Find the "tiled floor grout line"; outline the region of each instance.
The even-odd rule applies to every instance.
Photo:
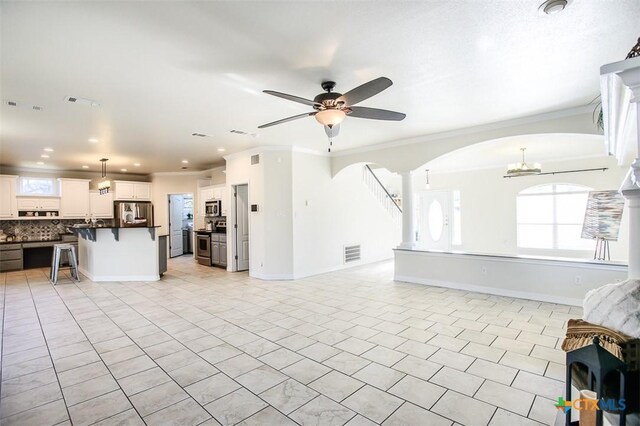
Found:
[[[270,311],[268,312],[273,312],[276,319],[270,319],[266,321],[271,325],[272,328],[278,327],[279,328],[288,330],[293,333],[295,333],[290,336],[301,336],[313,340],[317,339],[314,337],[319,334],[327,331],[332,333],[345,334],[348,336],[346,339],[354,338],[373,344],[373,346],[358,355],[354,353],[335,347],[340,341],[336,342],[332,345],[327,345],[341,351],[338,353],[352,354],[352,355],[367,361],[367,364],[356,371],[346,375],[346,376],[355,378],[354,375],[358,374],[358,372],[370,365],[372,360],[363,357],[362,355],[370,350],[374,350],[378,348],[393,350],[399,353],[403,354],[403,356],[393,364],[390,366],[382,364],[382,366],[386,368],[390,368],[403,374],[401,378],[396,381],[396,385],[404,377],[408,375],[412,377],[416,377],[409,374],[399,371],[394,368],[396,364],[400,362],[407,357],[410,356],[416,356],[400,350],[395,349],[402,344],[397,344],[394,346],[383,346],[374,342],[368,340],[383,333],[389,333],[389,332],[393,335],[403,339],[405,342],[409,341],[416,342],[424,344],[427,343],[438,335],[442,334],[437,332],[429,330],[434,327],[438,324],[438,319],[428,320],[434,314],[446,315],[448,314],[441,314],[438,312],[431,311],[429,308],[431,306],[425,307],[412,307],[406,305],[412,303],[409,301],[392,303],[388,303],[389,306],[398,309],[392,309],[382,310],[377,317],[370,314],[371,310],[375,309],[371,303],[381,303],[382,298],[378,296],[373,298],[369,297],[361,296],[358,289],[358,294],[353,297],[357,298],[361,302],[361,306],[353,310],[345,309],[345,306],[355,302],[357,306],[357,304],[354,300],[350,300],[350,302],[344,302],[342,305],[333,303],[333,301],[337,299],[330,298],[329,293],[333,288],[333,281],[337,280],[337,278],[328,281],[330,285],[328,290],[323,292],[320,297],[325,298],[329,298],[325,302],[313,302],[313,296],[308,293],[312,290],[306,290],[303,292],[298,291],[294,293],[295,303],[288,304],[289,309],[281,310],[272,310],[270,306],[277,306],[277,304],[287,304],[280,296],[285,293],[288,289],[288,287],[284,287],[282,291],[275,291],[267,292],[265,289],[261,288],[259,292],[254,294],[260,298],[265,297],[264,303],[259,302],[253,302],[255,308],[246,307],[240,303],[240,304],[234,302],[241,296],[235,292],[230,296],[225,296],[225,309],[221,311],[217,311],[213,312],[205,310],[198,304],[194,302],[194,298],[202,295],[208,299],[212,299],[216,294],[205,291],[196,291],[198,290],[197,286],[201,284],[187,280],[182,280],[187,288],[180,288],[178,292],[170,294],[177,302],[180,306],[173,310],[171,304],[164,304],[158,300],[158,296],[154,293],[159,290],[159,285],[146,285],[145,288],[149,291],[134,289],[133,286],[123,286],[122,288],[133,292],[142,298],[150,303],[157,308],[150,312],[149,311],[144,314],[140,313],[137,309],[128,303],[123,301],[123,299],[118,295],[123,294],[119,291],[117,295],[109,289],[107,291],[110,295],[109,297],[116,299],[122,303],[138,315],[139,315],[151,324],[152,324],[160,331],[161,331],[170,337],[171,341],[177,342],[186,349],[192,353],[199,357],[199,353],[185,345],[190,341],[200,339],[198,338],[183,341],[175,338],[174,335],[181,332],[170,333],[166,331],[163,327],[158,325],[152,320],[148,319],[147,315],[151,313],[157,312],[162,313],[163,311],[176,317],[176,322],[180,321],[184,321],[190,324],[195,328],[202,330],[207,333],[207,335],[216,337],[220,339],[224,342],[231,347],[238,349],[241,353],[246,354],[246,353],[242,348],[243,346],[251,343],[251,341],[246,343],[240,344],[237,346],[226,341],[223,337],[221,338],[216,335],[212,334],[209,330],[201,328],[197,323],[205,320],[198,320],[191,316],[183,317],[184,311],[184,306],[191,306],[196,308],[204,314],[205,313],[209,315],[213,318],[216,318],[220,320],[225,324],[228,324],[244,332],[249,333],[257,339],[255,340],[263,340],[271,343],[275,345],[279,348],[282,348],[295,354],[303,358],[295,362],[291,365],[295,364],[305,359],[312,360],[310,361],[317,362],[312,358],[310,358],[300,353],[304,349],[315,344],[317,342],[325,344],[325,343],[318,340],[309,344],[305,346],[294,349],[284,346],[279,342],[289,337],[289,336],[282,337],[275,340],[271,337],[267,338],[257,333],[261,332],[255,332],[255,327],[245,328],[245,327],[259,320],[259,315],[253,314],[248,311],[264,309]],[[423,330],[422,327],[417,326],[417,328],[425,331],[429,331],[436,334],[428,339],[425,343],[420,340],[415,340],[411,338],[405,338],[399,334],[410,328],[416,327],[415,325],[408,323],[404,323],[411,318],[415,318],[410,314],[406,314],[410,316],[403,320],[402,318],[402,314],[412,309],[421,309],[429,312],[429,316],[425,317],[415,317],[419,319],[426,321],[433,322],[430,326]],[[333,318],[330,322],[335,320],[350,323],[349,327],[338,332],[337,329],[321,327],[323,330],[310,335],[302,334],[294,329],[300,326],[306,325],[304,323],[313,324],[307,319],[315,315],[322,316]],[[454,299],[454,297],[460,297],[458,296],[448,296],[443,299],[439,299],[436,301],[444,306],[449,306],[450,303],[454,309],[447,315],[457,317],[459,319],[452,322],[454,323],[439,323],[442,325],[447,326],[450,324],[454,327],[460,327],[461,331],[456,334],[453,338],[458,338],[467,342],[463,346],[456,350],[448,349],[454,352],[461,353],[472,342],[458,337],[465,330],[469,330],[476,331],[482,334],[482,330],[478,330],[477,328],[467,329],[465,325],[459,324],[454,324],[460,319],[461,319],[483,323],[482,321],[474,320],[467,317],[461,316],[451,315],[459,309],[459,307],[454,305],[459,303],[463,303],[462,301]],[[383,321],[377,324],[387,323],[387,322],[395,324],[405,326],[401,330],[393,332],[388,329],[386,331],[382,329],[378,329],[372,328],[377,325],[363,325],[355,321],[356,319],[364,317],[371,318],[376,320]],[[98,306],[94,300],[95,295],[88,294],[85,290],[81,288],[80,290],[83,294],[83,298],[90,302],[99,309],[102,314],[106,315],[106,316],[114,326],[124,333],[125,336],[132,341],[132,343],[148,356],[150,355],[143,349],[120,327],[119,323],[116,323],[103,309]],[[308,311],[310,315],[304,316],[294,316],[292,313],[301,309],[309,309],[304,305],[309,304],[318,304],[318,303],[322,306],[335,310],[334,312],[326,313],[328,311],[317,310],[313,309]],[[376,332],[375,334],[368,337],[367,338],[357,337],[352,334],[347,332],[358,326],[361,326]],[[276,324],[282,319],[277,319],[277,314],[281,315],[284,317],[295,318],[303,322],[302,324],[292,326],[283,324],[284,325]],[[254,320],[249,322],[244,322],[236,323],[236,320],[240,320],[242,312],[254,318]],[[503,352],[500,357],[497,361],[487,361],[498,365],[503,365],[499,363],[502,359],[509,351],[508,349],[501,349]],[[447,349],[440,346],[438,346],[438,349],[426,358],[422,358],[421,356],[417,356],[418,359],[427,360],[431,358],[441,350]],[[541,360],[546,361],[545,369],[542,374],[530,373],[536,375],[547,378],[545,375],[549,368],[550,368],[550,364],[548,360]],[[511,339],[516,340],[521,333],[525,330],[508,327],[518,333]],[[418,378],[416,379],[424,380],[428,382],[444,367],[442,366],[431,375],[429,379],[424,379]],[[465,355],[470,356],[475,359],[468,367],[460,371],[466,372],[469,368],[477,359],[482,359],[472,355]],[[518,311],[525,309],[534,309],[534,307],[524,305],[517,307]],[[500,336],[495,336],[493,340],[488,344],[480,344],[480,345],[494,348],[491,343]],[[364,381],[363,386],[368,385],[381,390],[381,391],[386,392],[385,388],[384,390],[376,387],[378,386],[365,382]],[[479,310],[476,315],[483,316],[489,314],[487,311],[483,311]],[[476,299],[480,301],[483,300],[496,304],[496,300],[487,298],[483,299]],[[530,356],[533,350],[538,344],[533,342],[528,355]],[[486,381],[484,377],[483,380],[479,387],[476,390],[472,396],[472,398]],[[513,384],[518,373],[523,370],[516,368],[517,373],[512,380],[510,384]],[[509,319],[511,320],[499,326],[507,327],[513,319]],[[469,312],[476,312],[474,306],[469,306]],[[549,324],[545,325],[542,322],[541,327],[542,325],[543,329],[553,326]],[[325,375],[328,374],[333,371],[341,372],[330,367],[329,366],[329,371]],[[356,287],[359,289],[360,287],[364,287],[364,283],[358,283]],[[498,312],[517,312],[514,310],[502,310]],[[494,406],[492,417],[497,413],[497,408]],[[357,390],[351,394],[342,399],[343,401],[350,397],[350,395],[359,391]],[[542,335],[542,331],[532,331],[533,333]],[[547,316],[548,317],[552,316],[554,311],[550,311]],[[73,314],[71,314],[75,321],[78,326],[80,326]],[[319,396],[316,396],[306,403],[308,404]],[[261,356],[265,355],[272,352],[271,350],[260,355]],[[226,377],[228,377],[235,382],[235,379],[231,378],[223,372],[221,371]],[[324,374],[314,379],[313,381],[317,380],[324,376]],[[483,330],[491,324],[492,323],[487,323],[483,328]],[[402,399],[403,402],[399,408],[406,402],[411,402],[406,400]],[[408,295],[406,298],[403,293],[400,298],[408,299]],[[256,359],[260,361],[257,357],[247,354],[252,358]],[[249,285],[242,283],[243,289]],[[386,316],[386,319],[380,319],[379,316]],[[325,365],[324,362],[325,360],[318,363],[321,365]],[[481,304],[477,304],[478,309],[483,306]],[[156,364],[163,372],[164,370],[163,368]],[[532,402],[532,407],[530,407],[528,415],[531,411],[531,408],[534,406]],[[168,323],[164,325],[167,326],[171,325],[173,323]],[[68,305],[66,305],[66,301],[64,301],[65,305],[69,311]],[[255,415],[261,411],[260,410],[249,417]],[[394,320],[393,315],[399,316]],[[289,323],[291,324],[295,324],[295,320]],[[550,349],[557,349],[557,343],[556,346]],[[443,387],[445,390],[445,392],[450,389]],[[534,395],[534,402],[537,397],[537,395]],[[348,314],[358,315],[352,317]],[[297,410],[306,404],[305,404],[295,409]],[[95,352],[95,347],[91,344],[91,345]],[[233,303],[227,304],[226,302],[228,301]],[[343,313],[343,315],[336,315],[339,313]],[[433,404],[435,405],[437,402],[442,396]],[[387,418],[394,414],[392,412]],[[99,356],[103,363],[102,357],[103,356]],[[275,305],[270,305],[272,301]],[[518,319],[521,321],[526,321],[523,319]],[[283,367],[280,371],[284,369],[288,367]],[[337,355],[333,354],[330,358]],[[191,275],[192,277],[196,277],[196,275]],[[62,299],[59,294],[58,296],[61,300]],[[567,314],[567,312],[562,312],[563,314]],[[228,359],[232,359],[236,356],[234,356]],[[391,385],[389,388],[393,387],[395,385]],[[229,334],[231,337],[234,333]],[[462,312],[466,312],[463,308]],[[218,316],[218,314],[222,314],[222,316]],[[83,334],[86,336],[83,329]],[[151,358],[154,362],[155,365],[155,360]],[[178,385],[183,389],[183,386]],[[317,285],[321,283],[314,283]],[[255,395],[259,398],[261,396]],[[282,318],[283,321],[286,318]],[[373,362],[377,364],[375,360]],[[471,372],[466,374],[472,374]],[[219,361],[224,362],[225,360]],[[331,301],[332,303],[327,303]],[[270,330],[267,329],[263,331]],[[277,371],[279,369],[274,369]],[[278,386],[277,384],[273,386]],[[240,386],[244,388],[241,384]],[[242,373],[246,374],[247,372]],[[162,342],[158,344],[162,344]]]
[[[137,310],[117,296],[107,289],[108,292],[112,294],[112,296],[116,298],[126,305],[128,307],[142,316],[148,321],[149,321],[164,332],[165,333],[170,336],[175,341],[179,343],[185,347],[185,349],[190,351],[200,358],[207,362],[219,371],[213,375],[221,374],[225,375],[227,377],[231,380],[238,384],[241,388],[244,388],[244,386],[236,381],[234,378],[228,375],[221,370],[216,367],[215,365],[210,363],[206,360],[198,355],[198,353],[185,346],[184,343],[174,338],[173,336],[162,329],[162,327],[157,325],[150,320],[143,314],[137,311]],[[146,354],[156,365],[159,368],[172,379],[172,381],[178,385],[188,396],[190,398],[194,399],[194,401],[200,405],[204,410],[208,412],[204,406],[197,401],[187,392],[185,388],[175,381],[168,371],[166,371],[163,367],[156,363],[155,359],[150,356],[145,350],[145,349],[139,346],[126,332],[127,331],[122,330],[119,325],[112,320],[111,319],[112,318],[100,308],[98,307],[107,317],[109,317],[112,322],[131,340],[132,340],[134,344]],[[209,331],[206,330],[201,328],[196,324],[180,316],[181,319],[190,323],[202,330],[206,332],[210,335],[213,336]],[[177,402],[166,407],[163,407],[151,413],[148,413],[147,416],[149,416],[157,412],[183,401],[183,400]],[[268,406],[271,406],[268,402],[263,400],[260,396],[251,391],[252,390],[247,389],[248,391],[268,404]],[[220,397],[216,399],[219,399],[231,393],[235,392],[236,391],[232,391],[227,394]],[[239,350],[241,350],[233,345],[231,345],[225,341],[225,344],[228,344],[233,347]],[[205,380],[208,378],[213,376],[214,375],[206,377],[200,380]],[[149,369],[143,371],[147,371],[156,367],[152,367]],[[271,387],[273,387],[277,386],[281,383],[279,383]],[[212,418],[216,418],[214,416],[209,413],[210,414]],[[144,422],[144,418],[138,413],[143,420]],[[83,293],[84,294],[86,295],[86,293],[80,289]],[[281,413],[284,415],[288,417],[285,413]],[[223,360],[219,362],[223,362],[227,360]],[[140,373],[138,372],[131,375],[137,374]],[[224,341],[222,338],[218,337],[220,339]],[[172,354],[168,354],[164,356],[167,356]],[[191,340],[197,340],[198,338],[194,339]],[[242,351],[240,352],[244,353],[246,352]],[[253,369],[249,371],[252,371],[256,369]],[[149,347],[156,346],[154,345],[153,345]],[[195,382],[191,384],[198,383],[196,382]],[[143,391],[142,391],[138,393],[145,392]],[[277,410],[277,408],[273,407],[274,408]],[[190,339],[188,342],[191,341]],[[234,357],[229,358],[230,359]],[[88,297],[90,296],[85,296]],[[249,330],[244,330],[247,331]],[[161,344],[163,343],[158,343]],[[260,367],[255,367],[258,368]],[[127,377],[129,376],[124,376]],[[117,378],[116,381],[117,383]]]
[[[56,293],[58,297],[63,304],[78,327],[85,337],[87,342],[98,356],[103,364],[107,369],[109,375],[111,376],[118,386],[118,388],[129,402],[131,406],[142,419],[142,417],[135,406],[131,401],[120,385],[120,384],[111,371],[108,367],[101,355],[96,349],[94,345],[88,337],[82,327],[78,322],[70,308],[65,300],[60,294],[56,286],[53,286]],[[73,405],[81,404],[94,399],[105,395],[114,391],[115,390],[111,390],[102,394],[81,402]],[[124,412],[129,410],[131,408],[127,408],[127,409],[108,417],[107,418],[98,420],[99,421],[106,420],[106,419],[120,414]],[[56,377],[58,381],[63,398],[64,398],[64,393],[58,379],[57,370],[56,371]],[[69,420],[73,425],[73,421],[69,412],[69,406],[67,406],[67,411],[69,415]],[[80,382],[76,383],[72,386],[89,381],[95,378],[96,377]],[[55,364],[50,354],[51,359],[55,370]],[[99,310],[104,313],[97,305],[96,306]],[[73,280],[72,283],[77,286]],[[88,279],[84,276],[83,274],[84,279]],[[46,336],[45,339],[46,342]],[[48,349],[48,343],[47,346]],[[66,400],[65,403],[66,406]]]
[[[45,335],[37,305],[34,297],[33,296],[33,290],[30,283],[28,277],[26,285],[31,295],[31,299],[40,328],[40,332],[42,333],[42,337],[45,343],[47,350],[56,378],[62,399],[65,405],[68,420],[71,421],[71,417],[70,415],[69,408],[66,403],[66,400],[62,391],[62,387],[59,378],[57,370],[50,351],[49,344]]]

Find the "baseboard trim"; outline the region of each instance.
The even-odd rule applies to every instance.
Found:
[[[101,275],[97,276],[88,272],[85,268],[79,267],[80,273],[85,276],[90,280],[96,282],[141,282],[160,281],[160,275],[130,276],[121,276]]]
[[[537,301],[575,306],[582,306],[582,299],[572,298],[554,295],[513,290],[501,288],[476,285],[439,280],[429,279],[410,276],[398,275],[394,275],[394,280],[396,281],[426,285],[461,290],[469,291],[500,296],[504,296]]]

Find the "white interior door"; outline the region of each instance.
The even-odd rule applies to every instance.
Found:
[[[236,202],[236,222],[237,226],[236,233],[236,245],[237,267],[238,271],[249,270],[249,235],[248,216],[249,212],[248,191],[248,185],[238,185],[236,188],[236,194],[235,198]]]
[[[184,253],[183,248],[182,228],[183,208],[183,195],[170,195],[169,200],[169,224],[170,246],[170,257],[180,256]]]
[[[450,191],[426,191],[419,194],[419,222],[418,227],[419,242],[422,248],[428,249],[445,250],[450,250],[451,246],[451,228],[450,224],[452,216],[452,195]]]

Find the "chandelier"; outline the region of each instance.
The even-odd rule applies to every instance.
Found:
[[[100,182],[98,184],[99,194],[102,195],[108,194],[111,186],[111,182],[107,179],[106,168],[106,162],[109,160],[105,158],[100,159],[101,164],[102,178]]]
[[[507,176],[519,176],[541,174],[541,167],[540,163],[534,163],[533,166],[529,166],[525,161],[525,152],[526,148],[519,148],[522,152],[522,162],[508,164]]]

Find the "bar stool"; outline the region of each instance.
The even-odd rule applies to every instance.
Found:
[[[70,269],[72,279],[78,282],[80,281],[78,269],[76,253],[74,245],[70,244],[55,244],[53,249],[52,262],[50,274],[50,281],[55,285],[57,282],[59,269]],[[68,260],[70,266],[61,268],[60,265],[62,258],[62,254],[63,252],[67,253]]]

